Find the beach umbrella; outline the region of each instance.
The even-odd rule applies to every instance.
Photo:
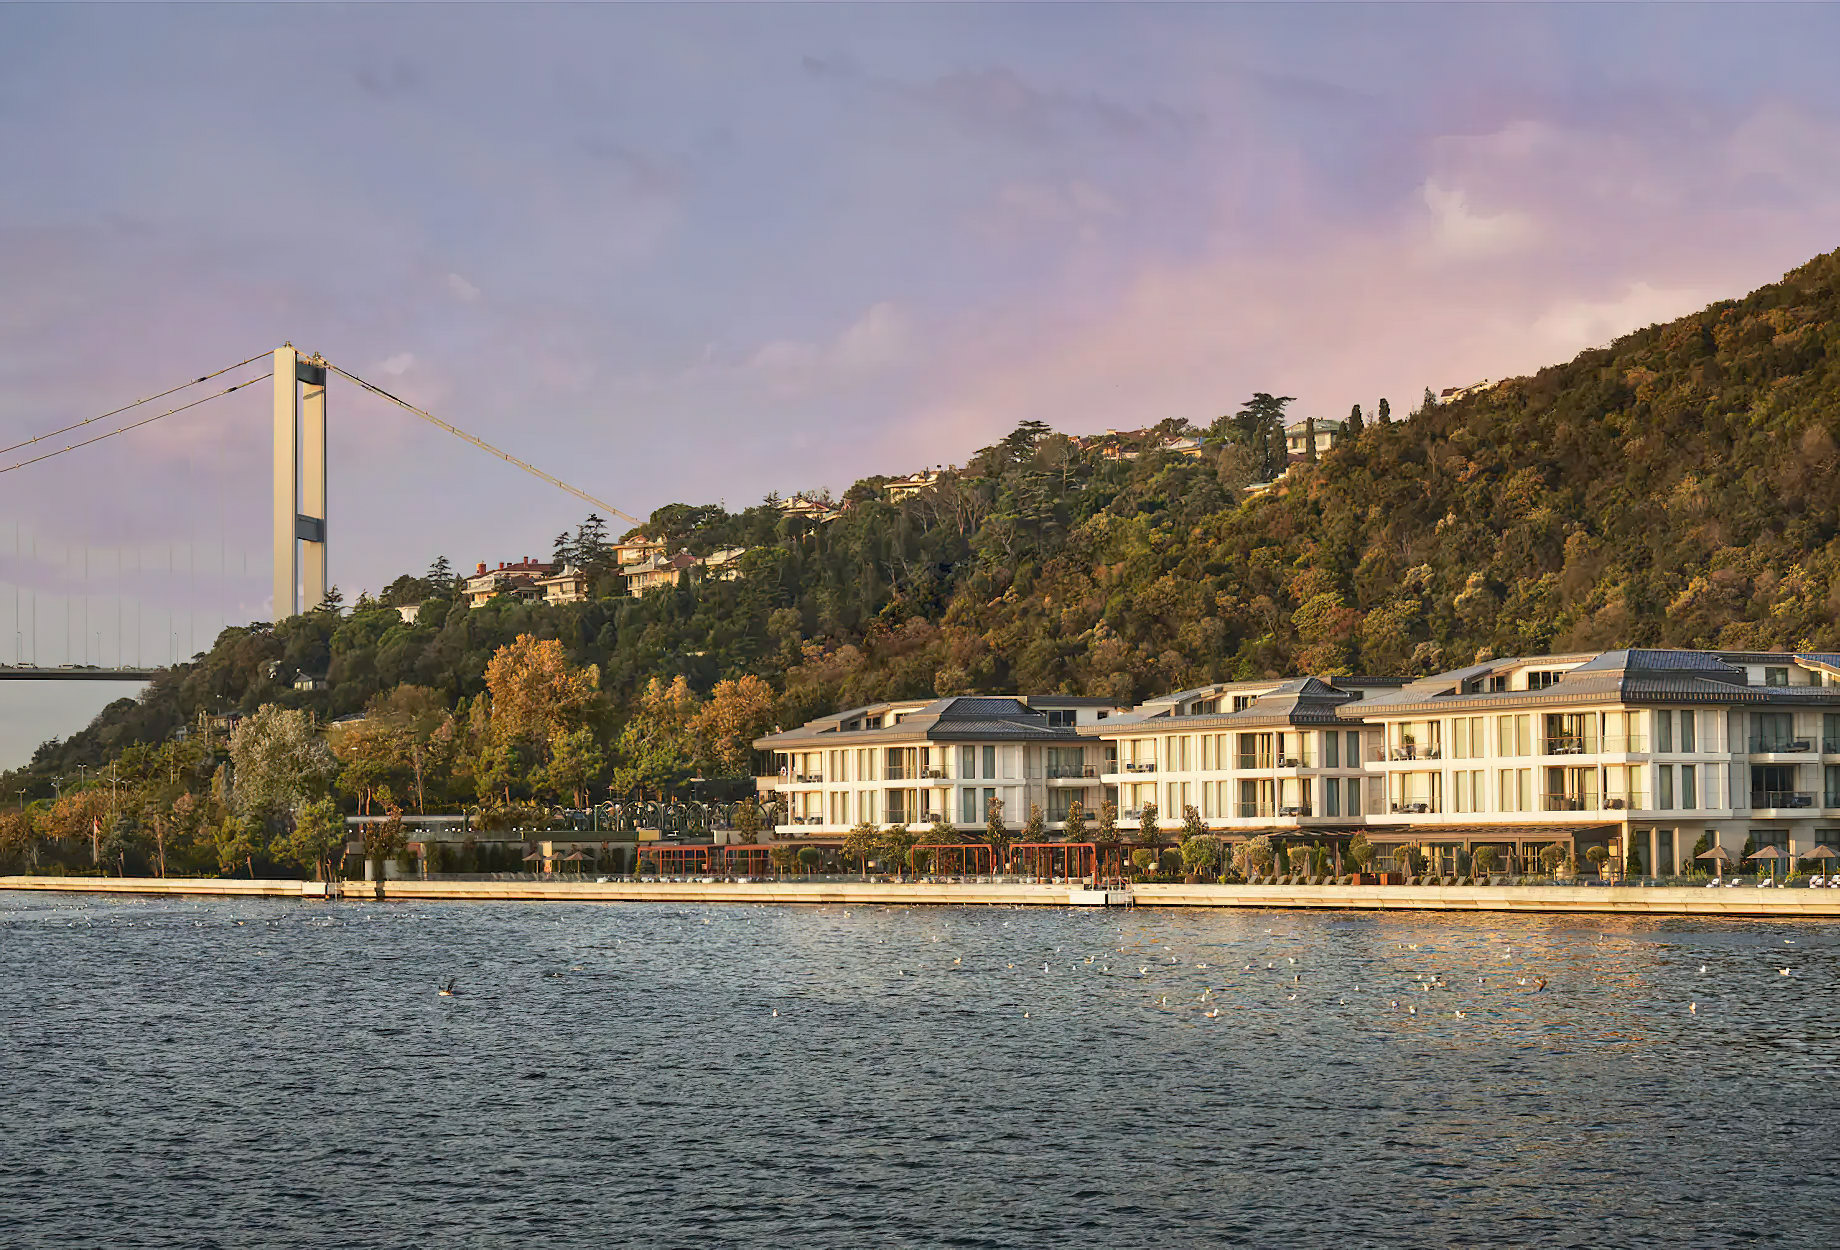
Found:
[[[1722,881],[1722,869],[1725,864],[1736,862],[1735,857],[1725,848],[1721,846],[1715,846],[1695,857],[1700,860],[1711,860],[1715,862],[1718,879]]]
[[[1747,857],[1747,861],[1764,860],[1772,861],[1783,860],[1790,860],[1792,856],[1786,851],[1774,846],[1768,846]]]
[[[524,855],[522,858],[524,862],[531,862],[542,858],[540,852],[533,851]]]

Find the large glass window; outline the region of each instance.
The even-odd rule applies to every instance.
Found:
[[[983,778],[988,779],[995,779],[997,775],[997,747],[987,745],[982,748],[983,756]]]
[[[1752,740],[1749,749],[1753,752],[1782,752],[1794,749],[1793,714],[1788,712],[1762,712],[1754,714]]]
[[[1505,715],[1498,718],[1498,754],[1502,756],[1523,756],[1532,754],[1532,720],[1529,714]]]
[[[977,774],[977,757],[976,748],[972,746],[962,746],[959,752],[959,774],[961,778],[975,778]]]
[[[1695,729],[1696,713],[1690,710],[1683,710],[1680,714],[1680,739],[1679,748],[1682,753],[1689,753],[1696,751],[1696,736]]]
[[[1360,794],[1361,778],[1348,778],[1346,782],[1347,795],[1346,814],[1351,817],[1362,815],[1362,808]],[[1327,784],[1333,785],[1333,780]]]
[[[1657,792],[1657,806],[1659,810],[1672,810],[1674,806],[1674,767],[1670,765],[1660,765],[1657,770],[1658,783]]]
[[[981,823],[982,818],[979,808],[977,787],[966,787],[961,792],[961,803],[960,822],[967,824]]]
[[[1339,752],[1340,740],[1339,732],[1327,732],[1323,734],[1324,750],[1323,767],[1336,768],[1340,766],[1340,756]],[[1332,811],[1328,814],[1338,814]]]
[[[1340,787],[1335,779],[1329,779],[1325,782],[1324,791],[1324,815],[1330,817],[1337,817],[1341,816]],[[1333,741],[1333,734],[1329,737]]]
[[[1348,731],[1346,735],[1347,760],[1350,766],[1356,766],[1361,762],[1360,731]]]
[[[1673,752],[1673,736],[1674,714],[1669,710],[1659,710],[1654,713],[1656,730],[1655,741],[1655,751],[1663,753]]]
[[[1680,807],[1686,810],[1697,809],[1697,778],[1698,766],[1690,764],[1680,765]]]

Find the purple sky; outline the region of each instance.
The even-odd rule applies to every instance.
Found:
[[[1840,8],[1805,6],[1231,6],[168,7],[0,6],[0,446],[293,340],[639,515],[671,500],[729,503],[956,461],[1029,417],[1075,431],[1214,417],[1257,389],[1298,395],[1298,415],[1340,416],[1385,394],[1403,411],[1423,389],[1515,374],[1762,283],[1834,245],[1840,210]],[[0,480],[0,619],[19,588],[18,624],[0,659],[158,661],[208,645],[220,622],[267,617],[267,392],[261,388]],[[585,506],[337,382],[332,393],[332,573],[350,594],[446,554],[458,565],[539,553]],[[0,765],[81,721],[108,689],[0,690]]]

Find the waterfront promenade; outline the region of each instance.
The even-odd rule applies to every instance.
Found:
[[[787,881],[779,882],[616,882],[517,880],[399,880],[383,882],[344,882],[337,896],[350,901],[517,901],[675,903],[681,904],[764,903],[787,905],[863,904],[970,906],[1130,906],[1166,908],[1248,908],[1324,910],[1638,914],[1643,915],[1840,918],[1840,891],[1788,888],[1533,886],[1308,886],[1142,883],[1108,893],[1048,883]],[[130,895],[184,895],[325,898],[325,885],[281,880],[0,876],[0,889]]]

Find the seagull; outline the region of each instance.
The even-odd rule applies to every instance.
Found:
[[[1778,970],[1780,976],[1789,976],[1792,971],[1788,968],[1782,968]]]
[[[455,989],[456,979],[450,977],[450,981],[443,987],[438,990],[438,995],[450,997],[455,995]]]
[[[778,1017],[779,1013],[776,1008],[772,1010],[771,1015],[774,1017]]]
[[[1416,1006],[1414,1005],[1408,1004],[1408,1012],[1412,1015],[1416,1016]]]
[[[1460,1010],[1456,1010],[1454,1013],[1455,1017],[1460,1019],[1465,1017],[1465,1013]]]
[[[1049,973],[1049,966],[1045,961],[1042,967],[1042,971],[1045,975]]]
[[[1702,976],[1708,972],[1708,966],[1703,964],[1700,967],[1699,972]]]
[[[1696,1014],[1697,1010],[1697,1002],[1691,1002],[1689,1008],[1690,1014]]]
[[[1535,992],[1544,992],[1547,987],[1547,982],[1545,978],[1536,978],[1537,982],[1537,987]]]
[[[1218,1017],[1220,1009],[1216,1008],[1205,1013],[1206,1018],[1213,1019]]]
[[[955,957],[953,961],[954,965],[962,965],[962,957]]]
[[[1294,1003],[1297,999],[1297,995],[1293,993],[1293,994],[1289,996],[1289,1001]]]
[[[1140,966],[1140,975],[1147,975],[1147,965],[1145,966]]]

